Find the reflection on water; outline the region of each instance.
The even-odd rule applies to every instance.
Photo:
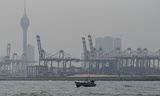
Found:
[[[97,84],[97,86],[88,88],[84,87],[76,88],[74,82],[72,81],[0,81],[0,85],[1,87],[0,92],[0,96],[160,96],[160,82],[156,81],[157,82],[153,82],[147,81],[149,82],[139,81],[100,81],[96,82]]]

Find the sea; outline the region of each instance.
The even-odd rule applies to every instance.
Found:
[[[76,88],[74,81],[0,81],[0,96],[160,96],[160,81],[96,81],[97,86],[95,87],[82,87]]]

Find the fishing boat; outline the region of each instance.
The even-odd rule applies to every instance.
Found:
[[[90,65],[88,71],[88,76],[86,80],[82,81],[75,81],[76,87],[78,88],[82,86],[85,87],[95,87],[96,86],[95,81],[96,80],[92,80],[90,77]]]
[[[85,81],[75,81],[75,83],[77,88],[82,86],[85,87],[95,87],[96,85],[94,80],[87,80]]]

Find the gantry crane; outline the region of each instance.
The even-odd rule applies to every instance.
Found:
[[[84,60],[84,68],[86,68],[86,64],[88,59],[88,52],[86,44],[85,37],[82,37],[82,42],[83,48]]]
[[[45,58],[45,50],[42,48],[41,43],[40,36],[39,35],[35,36],[37,37],[37,43],[39,54],[39,66],[40,64],[40,60],[46,59]]]

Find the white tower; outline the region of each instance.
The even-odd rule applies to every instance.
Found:
[[[24,0],[24,13],[23,17],[22,17],[20,22],[23,32],[23,52],[24,60],[27,61],[27,32],[30,22],[28,16],[27,18],[26,9],[26,0]]]
[[[20,22],[23,32],[23,55],[21,56],[23,56],[22,60],[24,60],[24,64],[23,62],[21,69],[21,72],[18,72],[21,74],[18,74],[22,77],[26,77],[27,75],[27,65],[28,67],[27,59],[27,55],[28,57],[27,52],[27,46],[28,48],[27,43],[27,32],[30,22],[28,16],[27,18],[26,9],[26,0],[24,0],[24,13],[23,17],[22,17]]]

